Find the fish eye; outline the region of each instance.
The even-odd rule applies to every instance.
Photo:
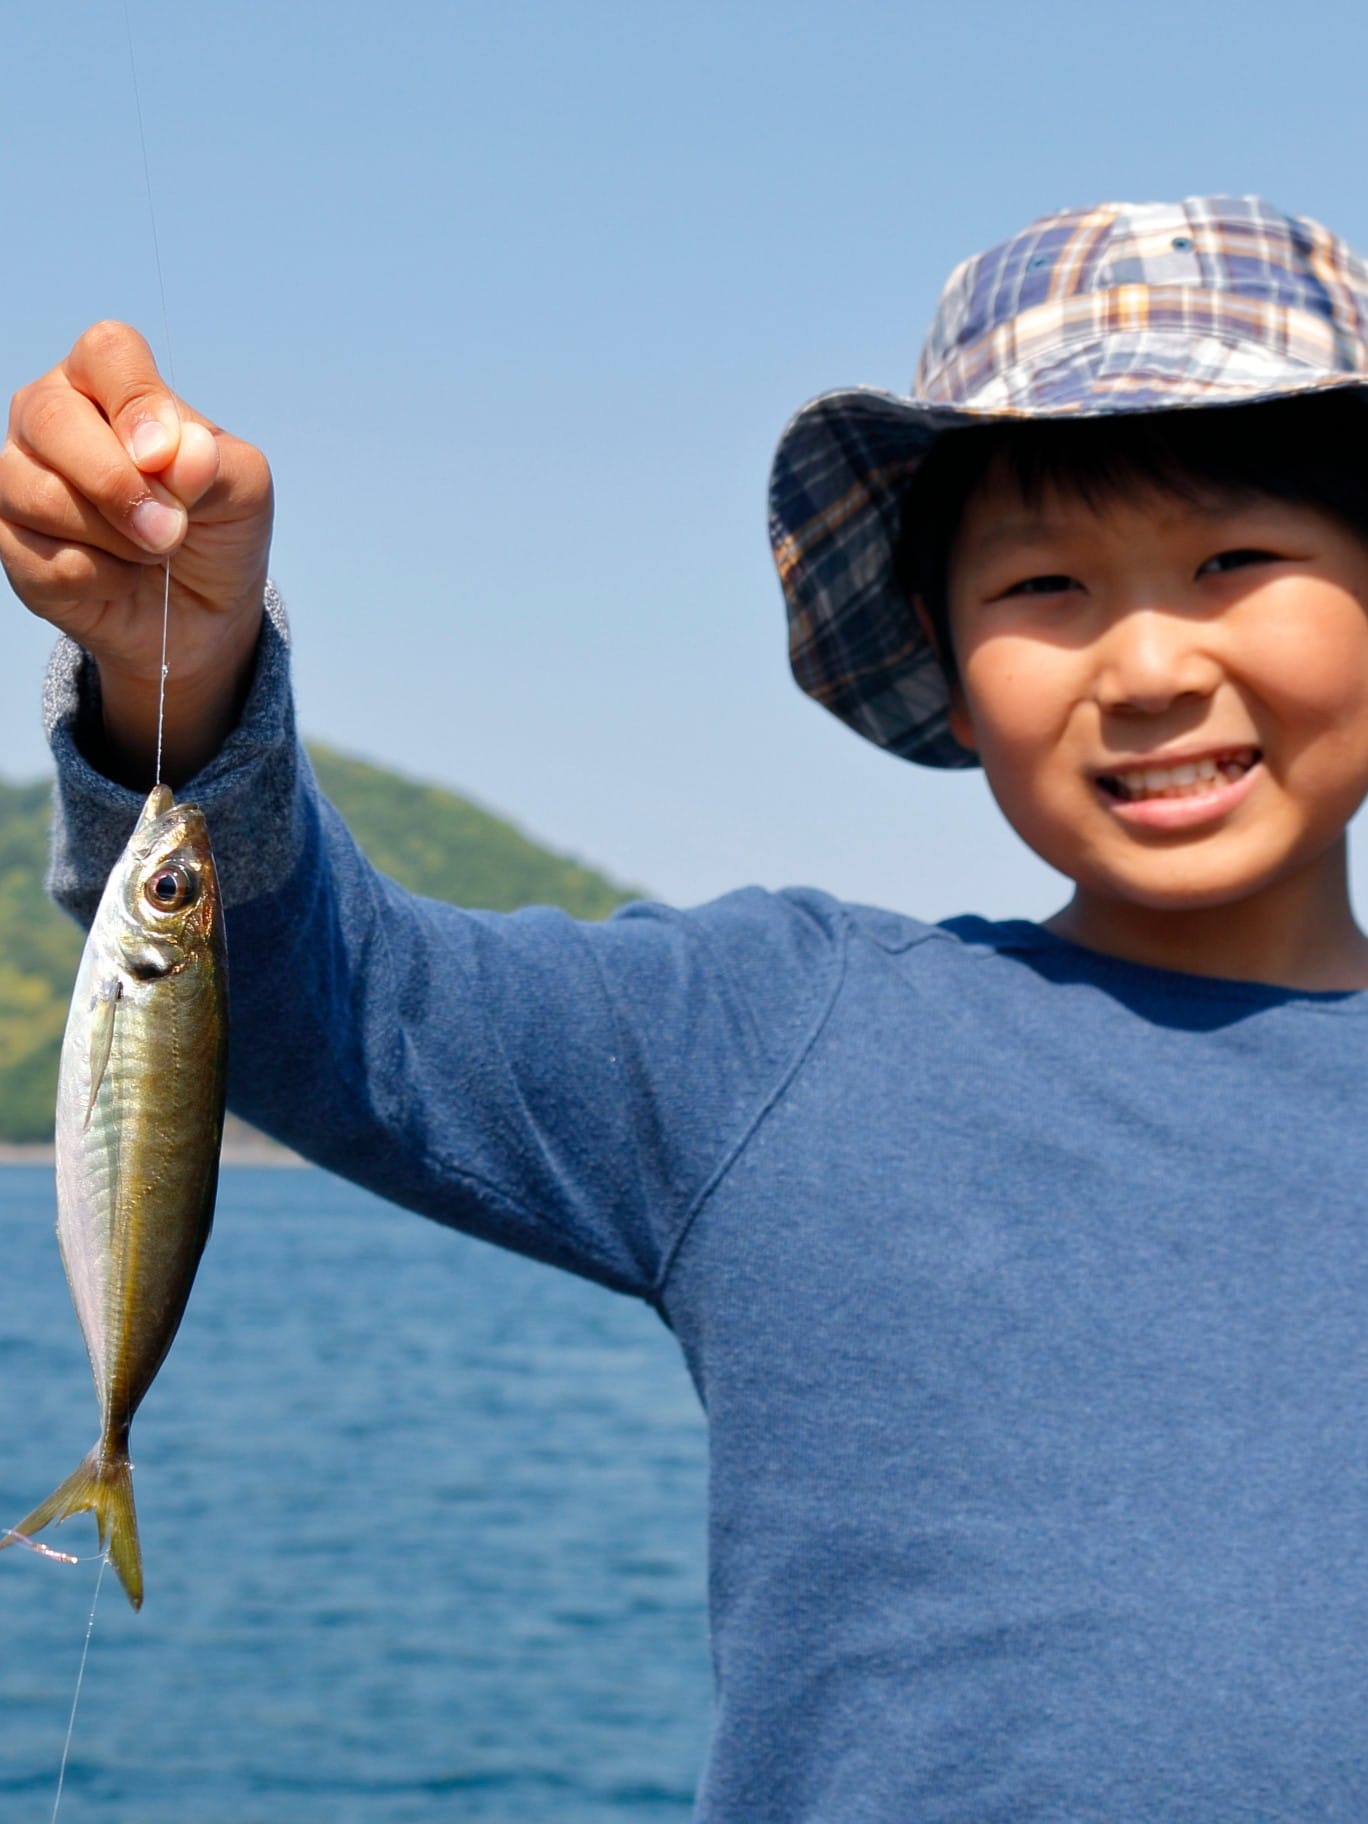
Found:
[[[168,864],[155,872],[145,884],[144,893],[149,903],[158,911],[177,911],[192,902],[196,893],[196,883],[193,876],[184,868],[176,864]]]

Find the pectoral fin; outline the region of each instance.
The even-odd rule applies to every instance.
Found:
[[[83,1128],[88,1129],[99,1091],[112,1049],[117,1005],[121,994],[121,984],[117,977],[101,986],[92,1005],[89,1049],[90,1087]]]

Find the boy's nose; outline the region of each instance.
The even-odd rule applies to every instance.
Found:
[[[1204,624],[1160,608],[1148,607],[1119,615],[1099,644],[1096,692],[1098,703],[1110,713],[1158,714],[1182,697],[1211,695],[1219,679],[1219,667],[1203,641]]]

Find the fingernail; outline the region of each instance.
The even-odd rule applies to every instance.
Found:
[[[130,450],[134,460],[140,467],[148,467],[167,456],[170,445],[170,439],[166,428],[157,419],[143,421],[134,427],[130,436]]]
[[[178,539],[184,526],[184,513],[150,498],[138,504],[132,511],[130,519],[133,530],[138,540],[155,552],[170,548]]]

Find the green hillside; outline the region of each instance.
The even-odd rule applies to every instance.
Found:
[[[505,821],[448,790],[415,782],[312,743],[308,749],[321,789],[341,813],[363,849],[378,868],[415,892],[457,904],[506,911],[524,905],[550,903],[588,920],[604,917],[630,896],[627,891],[577,861],[543,847]]]
[[[81,933],[47,901],[42,885],[46,866],[50,789],[46,781],[18,786],[0,782],[0,1139],[10,1141],[42,1140],[51,1134],[58,1055],[70,992],[82,944]]]
[[[504,910],[531,903],[555,904],[579,917],[599,919],[631,894],[578,861],[543,847],[501,819],[449,791],[411,781],[322,747],[309,748],[321,786],[377,866],[413,890],[455,903]],[[47,901],[42,885],[46,864],[50,789],[46,780],[17,786],[0,781],[0,1142],[43,1141],[51,1136],[58,1053],[82,938],[76,927]]]

